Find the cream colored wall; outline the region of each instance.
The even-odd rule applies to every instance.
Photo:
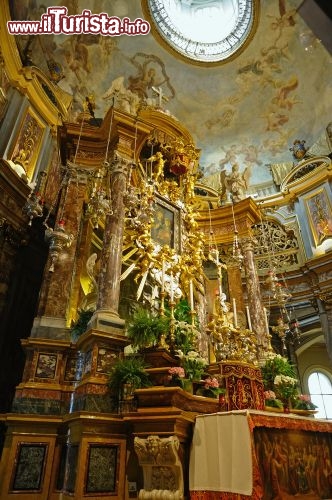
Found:
[[[298,363],[298,367],[299,375],[302,386],[302,390],[304,393],[308,393],[307,379],[310,374],[313,370],[317,369],[321,370],[330,375],[332,381],[332,361],[329,357],[327,352],[325,343],[317,343],[310,346],[297,355]]]

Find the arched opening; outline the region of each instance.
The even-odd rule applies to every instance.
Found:
[[[315,370],[310,373],[308,377],[308,387],[312,402],[318,407],[318,412],[316,415],[317,418],[330,419],[332,418],[332,376],[324,371],[319,370]]]

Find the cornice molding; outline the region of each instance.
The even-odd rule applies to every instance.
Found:
[[[7,28],[7,21],[11,19],[10,15],[9,4],[6,0],[0,0],[1,11],[0,22],[0,43],[6,71],[10,84],[20,92],[28,97],[31,103],[44,119],[51,127],[59,125],[59,115],[65,120],[68,114],[68,110],[72,100],[72,96],[52,83],[47,77],[39,68],[32,66],[22,66],[22,64],[14,35],[10,35]],[[47,87],[54,96],[56,104],[48,97],[43,85]]]

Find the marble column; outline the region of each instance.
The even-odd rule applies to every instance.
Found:
[[[258,354],[259,359],[263,359],[267,351],[269,350],[270,340],[266,315],[262,300],[259,279],[254,257],[254,246],[256,243],[255,239],[249,237],[241,240],[244,257],[244,265],[247,291],[248,305],[251,321],[252,329],[256,334],[257,338]]]
[[[322,330],[324,334],[326,345],[327,350],[329,357],[332,362],[332,291],[327,293],[323,293],[317,298],[317,302],[319,314],[322,326]]]
[[[120,281],[122,262],[122,249],[125,213],[124,196],[126,192],[127,174],[131,161],[122,157],[116,151],[111,164],[111,181],[112,213],[106,216],[103,244],[100,260],[100,271],[98,281],[98,286],[97,309],[90,322],[90,326],[99,330],[110,332],[118,329],[122,330],[124,326],[124,320],[119,317],[118,309],[120,297]]]
[[[77,256],[77,246],[79,239],[80,224],[86,186],[86,177],[74,179],[79,174],[73,170],[67,186],[62,195],[62,200],[63,206],[62,213],[57,215],[57,224],[61,218],[65,221],[64,228],[67,234],[73,235],[73,240],[69,247],[64,247],[58,260],[54,265],[54,271],[50,272],[51,264],[51,256],[46,264],[44,277],[40,295],[38,310],[31,333],[31,337],[61,339],[68,339],[67,318],[69,308],[73,277],[73,273]]]

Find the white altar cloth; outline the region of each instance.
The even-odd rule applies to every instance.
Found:
[[[197,415],[190,454],[189,475],[189,491],[218,491],[231,492],[251,496],[253,487],[252,456],[251,436],[248,421],[248,410],[242,410],[229,412],[203,415]]]

